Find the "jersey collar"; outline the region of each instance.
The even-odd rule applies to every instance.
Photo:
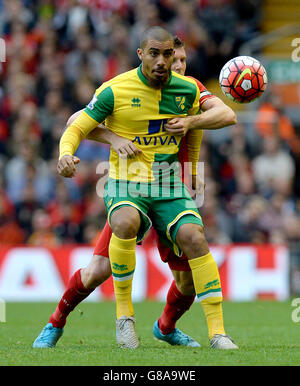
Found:
[[[142,64],[140,64],[140,65],[137,69],[137,73],[140,79],[145,85],[150,87],[149,84],[148,80],[144,75],[142,72]],[[171,73],[167,83],[165,84],[163,88],[169,85],[171,81],[172,75],[172,70]]]

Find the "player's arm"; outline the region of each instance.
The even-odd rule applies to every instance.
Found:
[[[189,120],[189,129],[211,129],[209,130],[219,129],[228,126],[233,125],[237,123],[237,118],[235,112],[228,106],[219,98],[215,96],[215,97],[207,99],[202,105],[200,109],[204,112],[200,115],[190,116],[186,118]]]
[[[57,167],[59,174],[65,177],[72,177],[76,174],[76,169],[73,155],[76,151],[79,145],[84,138],[103,121],[104,121],[107,116],[113,113],[114,105],[114,95],[112,89],[104,84],[94,96],[92,100],[86,108],[80,112],[80,113],[72,123],[65,130],[60,140],[59,147],[59,159]]]
[[[100,123],[91,118],[83,111],[81,111],[77,118],[75,118],[74,122],[67,127],[62,136],[60,140],[59,147],[59,158],[57,166],[57,170],[60,175],[66,177],[70,178],[74,176],[76,172],[76,165],[80,162],[79,158],[73,155],[76,151],[78,147],[81,142],[88,134],[91,131]]]
[[[113,132],[107,128],[102,124],[89,133],[89,134],[86,138],[90,140],[93,140],[98,142],[110,144],[120,158],[132,158],[141,153],[141,150],[134,145],[133,142],[128,139],[118,135]]]
[[[136,147],[131,141],[123,137],[116,134],[107,128],[104,124],[100,124],[86,136],[86,139],[91,140],[102,143],[110,144],[112,147],[121,158],[129,158],[134,157],[142,151]],[[79,115],[82,110],[80,110],[72,115],[67,122],[67,126],[71,125],[74,121]]]
[[[198,166],[200,151],[203,135],[203,130],[189,130],[186,135],[186,145],[188,154],[189,168],[189,172],[191,176],[192,188],[200,194],[202,193],[205,187],[205,183],[199,175],[197,166]]]
[[[236,124],[237,120],[236,115],[232,109],[224,103],[221,99],[217,97],[207,99],[202,105],[200,110],[204,111],[201,114],[193,115],[183,118],[179,118],[181,117],[171,119],[165,126],[165,129],[169,132],[176,135],[185,135],[188,130],[197,129],[202,129],[213,130]]]

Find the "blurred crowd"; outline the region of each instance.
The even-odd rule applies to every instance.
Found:
[[[84,140],[76,153],[81,160],[76,177],[72,179],[60,178],[56,171],[59,139],[70,116],[89,102],[95,90],[104,81],[139,64],[136,52],[140,33],[147,27],[160,24],[184,40],[188,58],[188,75],[192,75],[204,82],[216,77],[225,61],[236,55],[241,44],[259,34],[261,19],[260,0],[193,0],[189,1],[171,0],[42,0],[0,0],[0,36],[5,39],[7,60],[0,65],[0,243],[56,246],[68,243],[94,243],[106,220],[106,213],[103,201],[96,194],[97,175],[96,168],[99,162],[108,160],[110,146]],[[263,101],[250,128],[241,123],[214,133],[206,132],[200,159],[205,162],[205,177],[206,187],[204,204],[201,210],[208,240],[212,243],[248,242],[255,243],[282,243],[299,238],[299,187],[295,185],[299,147],[294,127],[282,110],[275,94]]]

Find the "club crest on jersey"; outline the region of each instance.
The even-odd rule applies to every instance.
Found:
[[[141,102],[140,98],[137,98],[135,97],[131,99],[132,105],[131,103],[131,107],[141,107],[141,103],[139,102]]]
[[[183,111],[185,109],[185,105],[186,97],[184,96],[175,96],[175,101],[177,108],[181,111]]]

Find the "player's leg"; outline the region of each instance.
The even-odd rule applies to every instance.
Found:
[[[48,321],[55,327],[63,328],[66,324],[66,320],[71,311],[75,310],[75,307],[91,294],[95,289],[111,276],[111,270],[109,260],[107,257],[97,255],[93,255],[92,259],[88,266],[78,270],[72,275],[68,283],[67,288],[54,312]]]
[[[80,270],[81,274],[81,282],[85,289],[89,289],[92,291],[94,290],[110,277],[112,273],[110,263],[108,257],[94,254],[90,263],[85,267]]]
[[[66,289],[56,309],[48,321],[55,327],[63,328],[70,312],[74,310],[77,305],[82,301],[100,285],[111,275],[111,270],[110,266],[108,248],[112,232],[108,223],[106,222],[95,247],[93,256],[91,262],[85,267],[76,271],[71,277],[69,281]]]
[[[152,218],[154,227],[158,232],[160,237],[166,236],[164,240],[166,244],[173,248],[175,254],[179,257],[182,252],[188,257],[194,283],[195,291],[202,304],[206,318],[212,347],[216,347],[219,345],[214,345],[215,340],[214,337],[226,337],[223,324],[222,295],[220,280],[217,266],[210,252],[204,235],[202,219],[193,201],[187,192],[183,192],[182,196],[177,199],[172,198],[167,201],[157,201],[155,204],[155,216]],[[227,345],[233,348],[233,343]]]
[[[34,342],[33,347],[36,348],[49,348],[54,347],[63,333],[63,329],[66,323],[67,318],[71,311],[94,291],[96,287],[103,283],[111,274],[111,270],[109,260],[108,258],[101,256],[94,255],[90,264],[86,267],[85,272],[86,281],[87,285],[93,285],[87,288],[83,283],[82,278],[82,269],[77,270],[71,277],[69,281],[66,289],[55,310],[51,315],[48,323]],[[97,270],[92,271],[94,266]]]
[[[160,317],[158,320],[158,324],[161,332],[164,334],[169,334],[175,329],[176,323],[180,318],[191,306],[195,298],[195,294],[192,276],[191,271],[187,272],[181,271],[177,271],[173,270],[172,272],[174,279],[169,288],[167,295],[166,304]]]
[[[85,288],[89,289],[95,288],[105,281],[111,274],[111,270],[109,260],[109,243],[112,235],[112,231],[107,221],[99,237],[94,250],[93,257],[91,261],[87,267],[81,269],[81,281]]]
[[[199,343],[176,327],[176,323],[182,316],[185,312],[189,310],[195,299],[195,293],[191,271],[184,271],[172,270],[174,279],[168,291],[166,304],[160,317],[154,324],[153,331],[155,338],[166,342],[172,345],[181,345],[191,347],[200,347]],[[188,264],[187,259],[186,262]]]
[[[93,258],[86,268],[77,270],[70,278],[66,289],[55,310],[51,315],[47,324],[34,342],[33,347],[36,348],[47,348],[54,347],[63,333],[63,329],[66,323],[67,318],[71,311],[73,311],[75,307],[93,292],[95,288],[104,282],[111,274],[111,270],[108,255],[108,248],[111,235],[111,230],[107,222],[95,247]]]
[[[124,348],[129,348],[134,349],[138,347],[139,341],[135,331],[135,326],[134,311],[132,301],[132,283],[135,266],[135,247],[137,238],[137,234],[140,226],[140,215],[136,208],[128,206],[124,206],[116,209],[111,215],[110,223],[113,233],[110,241],[109,250],[111,268],[113,277],[113,281],[116,304],[116,313],[117,317],[116,326],[116,334],[117,344]]]
[[[181,345],[195,347],[200,346],[200,344],[184,333],[176,328],[176,323],[180,318],[191,306],[195,298],[195,293],[192,275],[188,260],[185,256],[179,257],[175,255],[173,251],[160,240],[156,232],[156,240],[161,259],[164,263],[168,263],[173,275],[174,280],[171,284],[167,294],[166,304],[159,319],[155,321],[153,328],[153,335],[158,339],[173,345]]]
[[[111,271],[109,259],[108,247],[112,232],[107,222],[102,231],[95,247],[91,262],[85,267],[76,271],[71,277],[69,281],[66,289],[56,309],[48,321],[54,325],[52,326],[62,328],[66,324],[66,320],[70,312],[82,301],[100,285],[111,276]]]
[[[177,270],[172,269],[172,273],[175,281],[176,282],[176,286],[178,290],[184,296],[192,298],[195,298],[195,291],[192,274],[190,270],[189,271],[185,271]],[[187,259],[186,262],[188,263]]]
[[[176,236],[176,241],[179,247],[185,254],[188,258],[192,273],[194,285],[197,296],[200,300],[204,311],[208,327],[209,336],[212,348],[229,349],[239,348],[233,342],[231,338],[226,335],[224,327],[223,317],[221,284],[217,265],[213,258],[204,235],[204,231],[202,225],[182,221],[178,226]]]
[[[117,343],[123,348],[137,348],[139,343],[138,339],[135,332],[135,326],[134,311],[132,303],[132,283],[135,267],[135,247],[136,243],[142,240],[152,225],[150,218],[147,216],[148,208],[147,198],[139,197],[135,197],[128,191],[129,182],[114,180],[109,178],[105,188],[104,202],[108,213],[108,220],[113,232],[109,246],[109,252],[116,303],[116,312],[117,316],[116,327],[116,331]]]
[[[109,250],[110,260],[114,284],[117,311],[116,309],[117,319],[123,316],[133,317],[134,313],[131,296],[133,274],[135,269],[135,249],[137,234],[140,224],[140,216],[138,210],[133,207],[128,206],[124,206],[117,209],[111,214],[110,223],[113,233],[110,241]]]

